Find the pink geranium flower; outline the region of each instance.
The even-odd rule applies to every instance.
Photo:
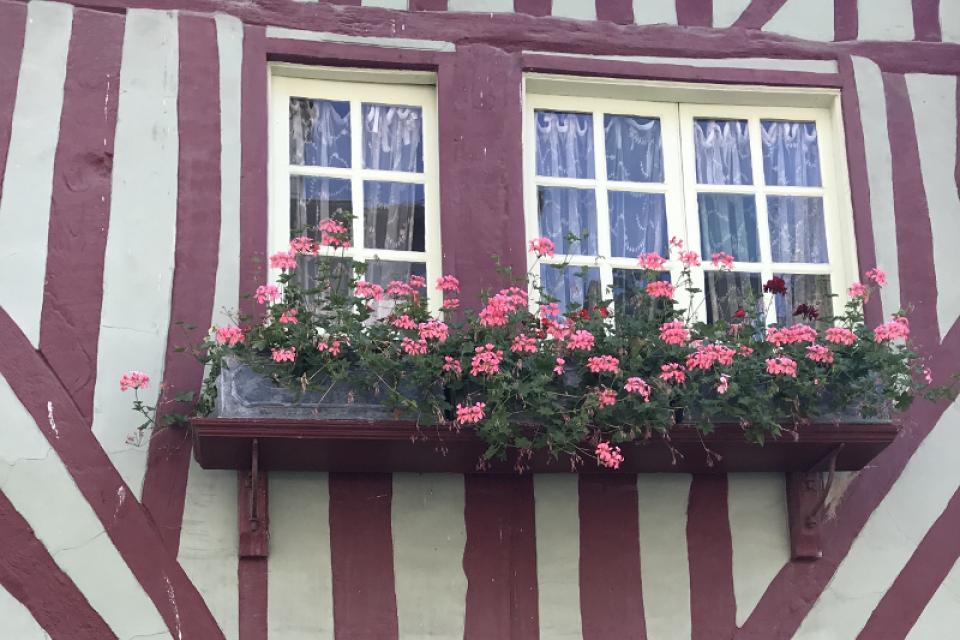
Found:
[[[737,351],[724,345],[712,344],[708,345],[700,345],[695,352],[687,357],[686,366],[688,370],[700,369],[705,370],[712,368],[716,364],[723,366],[730,366]]]
[[[296,347],[291,347],[289,348],[271,348],[271,356],[274,361],[279,363],[285,361],[294,362],[296,358]]]
[[[442,367],[442,370],[447,373],[453,373],[458,377],[462,375],[462,366],[460,361],[450,356],[444,356],[444,363]]]
[[[716,390],[719,395],[723,395],[727,392],[729,385],[729,376],[725,374],[721,374],[719,383]]]
[[[226,344],[230,346],[235,346],[239,343],[244,342],[245,337],[243,332],[238,326],[217,327],[216,330],[215,341],[221,345]]]
[[[355,295],[360,298],[369,299],[380,300],[384,291],[382,286],[360,279],[355,286]]]
[[[674,288],[672,284],[666,281],[657,280],[646,284],[645,289],[647,294],[653,297],[671,298],[674,293]]]
[[[586,330],[577,330],[570,335],[567,339],[567,347],[571,350],[576,350],[589,351],[593,349],[595,342],[595,338],[593,334]]]
[[[684,367],[678,363],[668,363],[661,366],[661,373],[658,377],[667,382],[673,382],[677,384],[682,384],[685,382],[686,376]]]
[[[293,251],[283,251],[272,254],[269,259],[271,268],[275,269],[290,270],[295,269],[297,265],[296,258],[296,253]]]
[[[446,292],[459,293],[460,289],[460,285],[459,281],[455,276],[449,275],[443,275],[436,281],[436,289],[442,291]]]
[[[133,370],[123,374],[120,379],[120,387],[121,391],[125,391],[129,389],[142,389],[148,387],[150,380],[149,376],[142,372]]]
[[[816,330],[809,326],[804,324],[798,324],[782,328],[768,327],[767,332],[766,341],[778,346],[786,344],[793,344],[801,342],[807,342],[812,343],[816,341],[817,337]]]
[[[905,339],[910,335],[909,322],[907,318],[902,316],[896,316],[889,322],[882,324],[874,329],[874,338],[876,342],[892,341],[898,339]]]
[[[479,346],[475,348],[475,354],[471,361],[471,375],[475,376],[484,375],[492,375],[499,372],[499,366],[503,358],[503,351],[496,349],[492,343],[488,343],[483,346]]]
[[[613,390],[605,387],[597,392],[598,406],[601,408],[614,405],[617,399],[617,394],[615,390]]]
[[[879,268],[874,268],[867,271],[866,274],[867,279],[873,282],[879,286],[885,285],[887,281],[885,272]]]
[[[408,315],[404,314],[392,320],[390,324],[396,328],[404,330],[412,330],[417,329],[417,323],[412,319]]]
[[[394,280],[387,284],[387,294],[396,297],[413,296],[415,293],[414,289],[407,283]]]
[[[553,257],[555,254],[555,245],[553,241],[546,237],[539,237],[529,241],[529,251],[536,254],[537,257]]]
[[[661,325],[660,330],[660,339],[667,344],[676,346],[685,345],[690,338],[689,331],[682,321],[671,321]]]
[[[624,390],[629,393],[640,395],[644,400],[644,402],[648,402],[651,394],[651,386],[640,377],[629,377],[624,386]]]
[[[766,369],[768,373],[775,375],[781,375],[790,376],[795,378],[797,375],[797,362],[790,358],[785,356],[766,359]]]
[[[298,309],[288,309],[283,311],[279,319],[280,324],[288,325],[286,324],[294,325],[298,324]]]
[[[460,424],[476,424],[483,420],[485,416],[484,410],[486,405],[482,402],[477,402],[471,405],[465,405],[458,403],[456,407],[457,415],[456,422]]]
[[[859,282],[853,282],[848,289],[848,295],[852,298],[862,298],[866,300],[868,296],[868,291],[865,285]]]
[[[613,447],[607,442],[601,442],[596,446],[595,454],[600,465],[609,468],[618,469],[624,460],[620,447]]]
[[[315,242],[308,236],[300,236],[293,238],[290,242],[290,251],[292,252],[304,254],[315,254],[318,252],[318,248]]]
[[[563,375],[565,371],[564,366],[566,362],[564,358],[557,357],[555,361],[555,365],[553,369],[554,373],[559,376]]]
[[[408,279],[408,283],[411,288],[416,289],[426,288],[426,280],[424,277],[417,275],[411,275]]]
[[[825,340],[834,344],[851,345],[857,340],[856,334],[850,329],[842,327],[833,327],[826,329]]]
[[[595,373],[606,372],[615,374],[619,372],[619,360],[613,356],[607,355],[600,356],[593,356],[588,359],[588,367],[591,372]]]
[[[441,343],[446,341],[449,332],[449,328],[447,324],[441,321],[435,320],[431,320],[418,325],[419,335],[422,340],[436,340]]]
[[[516,353],[536,353],[538,349],[537,348],[536,339],[532,337],[521,334],[514,337],[510,350]]]
[[[414,356],[425,355],[428,350],[428,346],[426,340],[422,339],[414,340],[408,337],[404,337],[402,340],[401,345],[402,350],[409,355]]]
[[[680,260],[683,265],[689,267],[693,267],[700,266],[701,263],[699,254],[695,251],[681,251],[679,254]]]
[[[322,353],[325,352],[334,358],[340,354],[341,345],[341,341],[335,339],[331,340],[325,339],[317,344],[317,351]]]
[[[263,304],[267,302],[274,302],[280,298],[281,294],[279,288],[273,284],[262,285],[257,288],[255,292],[255,298],[259,304]]]
[[[806,348],[807,353],[806,357],[812,361],[823,364],[831,364],[834,360],[833,354],[830,349],[822,345],[814,344]]]
[[[717,252],[712,254],[711,261],[714,266],[719,269],[732,269],[734,264],[734,257],[724,252]]]
[[[648,252],[646,253],[642,253],[638,255],[638,263],[642,268],[650,270],[660,270],[665,266],[666,261],[659,253]]]
[[[456,298],[449,298],[444,300],[442,305],[443,309],[448,310],[454,310],[460,307],[460,300]]]

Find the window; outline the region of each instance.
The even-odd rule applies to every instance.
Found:
[[[540,266],[540,283],[562,306],[590,304],[612,291],[614,307],[622,310],[645,284],[636,257],[643,251],[668,257],[670,237],[677,236],[706,258],[694,274],[695,285],[703,291],[704,301],[695,305],[701,320],[729,319],[748,288],[760,298],[762,283],[776,275],[786,279],[789,294],[770,305],[767,321],[792,324],[794,308],[801,303],[815,304],[827,316],[834,306],[845,302],[845,285],[855,278],[856,266],[851,267],[852,219],[847,209],[841,209],[834,163],[833,116],[829,109],[722,105],[527,94],[525,121],[525,184],[527,236],[547,236],[556,243],[557,255]],[[709,262],[715,252],[731,253],[736,259],[734,272],[721,272]],[[677,279],[681,265],[669,260],[662,278]],[[561,270],[548,264],[569,264]]]
[[[272,80],[271,137],[271,208],[268,240],[271,252],[286,249],[291,237],[304,233],[319,239],[318,224],[330,218],[350,225],[350,247],[342,252],[348,258],[366,263],[365,280],[386,286],[391,280],[406,280],[413,274],[434,281],[441,271],[435,92],[432,86],[401,85],[388,82],[354,82],[274,76]],[[296,272],[306,287],[313,276],[309,258],[300,257],[305,266]],[[431,308],[439,308],[440,300],[430,300]],[[340,250],[323,248],[331,254],[340,255]]]

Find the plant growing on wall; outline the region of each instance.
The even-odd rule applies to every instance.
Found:
[[[271,266],[281,272],[276,283],[259,287],[253,295],[264,311],[262,319],[239,318],[236,325],[214,327],[198,347],[198,356],[210,366],[197,411],[208,414],[214,406],[217,377],[228,361],[241,363],[285,386],[322,392],[339,381],[378,395],[401,416],[442,428],[475,430],[488,446],[485,459],[516,451],[518,469],[535,450],[571,455],[575,466],[589,456],[601,465],[617,469],[624,458],[618,444],[667,434],[680,421],[707,433],[719,422],[739,422],[747,439],[759,443],[827,415],[883,416],[905,409],[918,393],[933,398],[950,392],[930,386],[931,377],[909,345],[909,319],[903,311],[873,329],[864,323],[863,304],[886,280],[879,268],[867,271],[865,283],[853,283],[842,315],[824,318],[810,303],[797,307],[798,322],[789,326],[766,325],[762,301],[751,297],[736,301],[739,307],[732,320],[707,323],[696,320],[695,305],[702,297],[690,274],[701,258],[675,238],[670,245],[683,269],[675,283],[660,279],[666,260],[656,253],[638,256],[645,284],[625,308],[612,309],[611,299],[563,310],[528,276],[514,285],[485,295],[481,310],[459,310],[459,280],[447,274],[433,284],[444,303],[438,317],[428,311],[425,280],[418,276],[381,285],[364,280],[365,266],[344,256],[350,221],[326,220],[314,238],[306,235],[291,240],[289,250],[270,256]],[[529,250],[538,258],[553,254],[554,244],[545,237],[529,242]],[[786,295],[785,281],[773,277],[763,288],[774,296]],[[715,253],[710,259],[721,270],[733,269],[733,256]],[[316,278],[297,279],[297,269],[314,269]],[[682,308],[674,298],[680,289],[691,302]],[[539,294],[533,302],[527,297],[530,289]]]

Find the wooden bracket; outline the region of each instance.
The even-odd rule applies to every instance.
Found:
[[[257,439],[253,439],[251,447],[251,464],[249,472],[242,470],[238,472],[239,489],[238,494],[238,514],[239,558],[264,558],[268,556],[269,536],[268,497],[267,474],[259,470],[259,444]]]
[[[837,457],[843,447],[842,443],[808,471],[788,473],[786,486],[788,515],[791,543],[791,559],[806,561],[816,560],[822,557],[821,534],[821,526],[827,498],[832,487],[835,476]],[[826,468],[827,478],[825,484],[822,471]]]

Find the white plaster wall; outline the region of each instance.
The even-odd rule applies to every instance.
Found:
[[[751,0],[713,0],[713,26],[716,28],[725,28],[730,26],[738,19],[749,4]]]
[[[674,0],[633,0],[633,6],[634,22],[637,24],[677,24],[676,4]]]
[[[596,10],[595,3],[578,0],[553,0],[551,16],[558,17],[585,20],[596,20]]]
[[[960,561],[957,561],[922,613],[908,635],[906,640],[917,640],[948,639],[955,636],[960,628]]]
[[[763,30],[816,41],[832,41],[834,37],[834,0],[788,0],[768,23],[764,26]]]
[[[870,0],[869,3],[860,2],[860,10],[858,16],[858,40],[912,40],[914,36],[912,0]],[[948,4],[953,0],[945,0]]]
[[[50,640],[50,636],[46,634],[33,617],[29,610],[0,585],[0,624],[0,628],[7,637],[17,640]]]
[[[513,12],[513,0],[448,0],[448,11],[476,12],[493,13],[500,12]]]
[[[541,638],[550,638],[558,640],[577,640],[582,637],[581,628],[579,577],[580,532],[578,478],[572,474],[541,474],[534,476],[534,482],[539,618]]]
[[[941,0],[940,5],[940,14],[941,34],[944,42],[960,42],[960,3],[953,0]]]

